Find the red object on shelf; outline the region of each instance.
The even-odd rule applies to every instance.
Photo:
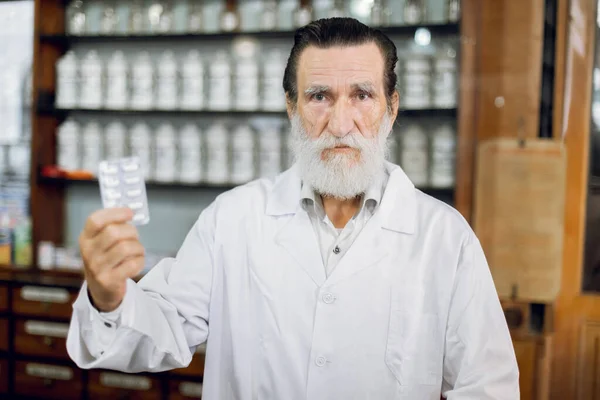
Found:
[[[54,178],[74,180],[92,180],[96,178],[93,173],[86,170],[64,170],[57,166],[51,165],[42,167],[40,171],[41,176],[45,178]]]
[[[50,165],[52,166],[43,166],[40,171],[40,173],[42,177],[51,178],[64,178],[65,176],[65,172],[58,167],[56,166]]]

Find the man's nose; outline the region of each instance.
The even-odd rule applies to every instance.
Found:
[[[335,103],[331,117],[329,123],[329,129],[331,133],[336,136],[341,138],[345,136],[350,133],[353,129],[355,124],[354,122],[354,118],[351,107],[348,103],[346,99],[340,99]]]

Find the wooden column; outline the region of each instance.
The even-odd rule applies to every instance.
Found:
[[[55,164],[56,150],[56,138],[55,134],[58,122],[53,116],[39,116],[36,109],[40,98],[40,93],[54,93],[56,84],[55,71],[56,62],[62,54],[62,50],[57,45],[40,41],[40,35],[64,33],[64,0],[35,0],[35,6],[33,72],[33,94],[31,156],[31,173],[30,177],[31,197],[30,201],[32,220],[32,234],[34,254],[34,265],[37,265],[37,243],[42,240],[62,243],[63,219],[63,204],[64,190],[58,186],[40,185],[38,181],[38,168],[42,165],[50,165]]]
[[[563,266],[560,295],[556,303],[552,374],[550,399],[592,400],[600,398],[600,296],[582,292],[582,278],[586,205],[588,176],[591,113],[592,71],[596,30],[596,0],[570,0],[566,19],[565,53],[562,76],[556,78],[564,93],[564,108],[556,109],[555,120],[561,123],[554,135],[559,137],[564,133],[568,156],[565,216]]]
[[[459,126],[459,137],[457,157],[457,181],[456,208],[470,221],[473,207],[473,178],[476,146],[479,140],[497,137],[537,137],[539,128],[539,109],[541,90],[544,7],[544,0],[531,0],[523,2],[508,0],[463,0],[461,28],[462,33]]]

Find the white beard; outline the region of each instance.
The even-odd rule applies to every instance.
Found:
[[[291,122],[291,132],[290,149],[299,167],[301,179],[320,195],[332,197],[343,200],[354,198],[366,192],[369,186],[378,180],[384,169],[384,163],[388,150],[387,139],[391,129],[391,118],[387,112],[384,117],[377,134],[374,138],[368,139],[358,132],[352,133],[340,138],[328,133],[324,133],[315,139],[310,138],[306,131],[298,114],[294,113]],[[355,153],[333,153],[324,160],[322,154],[325,150],[336,146],[347,146],[359,150],[358,161]]]

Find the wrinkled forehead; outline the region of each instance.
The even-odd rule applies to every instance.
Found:
[[[298,86],[299,91],[303,91],[308,87],[315,85],[322,85],[339,89],[352,87],[369,81],[377,90],[384,90],[384,60],[380,50],[375,43],[366,43],[361,45],[351,46],[334,46],[327,48],[319,48],[315,46],[309,46],[302,53],[300,57],[297,70]]]

